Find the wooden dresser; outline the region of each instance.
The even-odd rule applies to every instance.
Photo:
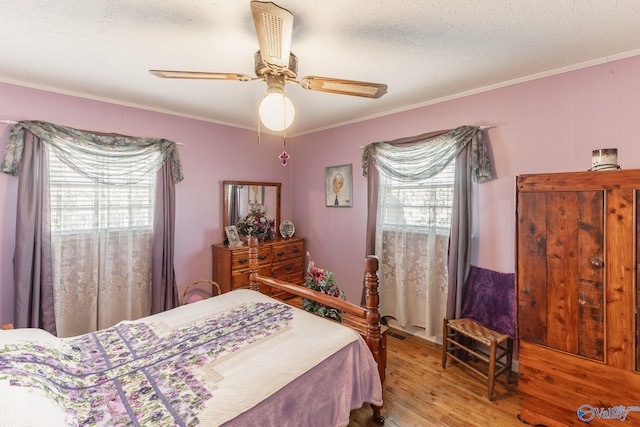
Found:
[[[305,261],[305,238],[297,237],[287,239],[280,238],[267,241],[259,244],[258,250],[259,268],[259,274],[276,278],[288,282],[302,285],[304,281]],[[223,293],[237,288],[249,288],[249,248],[246,244],[240,247],[231,248],[223,244],[216,244],[212,246],[213,264],[213,280],[218,283]],[[270,289],[262,291],[270,294]]]
[[[634,407],[626,416],[625,425],[640,425],[640,413],[637,406],[640,395],[640,336],[637,320],[640,272],[636,267],[640,262],[640,170],[613,170],[609,171],[522,175],[517,179],[517,271],[518,293],[519,379],[522,422],[551,426],[615,425],[625,420],[611,419],[611,415],[620,415],[620,408]]]

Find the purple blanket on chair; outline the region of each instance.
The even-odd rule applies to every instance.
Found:
[[[515,274],[498,272],[472,265],[467,280],[461,315],[464,318],[469,318],[488,328],[515,338],[516,332],[515,319],[516,315],[515,294]]]

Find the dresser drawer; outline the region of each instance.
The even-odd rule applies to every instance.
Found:
[[[272,261],[275,263],[281,260],[286,260],[294,258],[302,258],[304,254],[304,241],[300,241],[298,242],[284,243],[273,245],[272,250]]]
[[[272,273],[273,277],[286,282],[298,285],[303,285],[304,283],[303,258],[295,259],[282,261],[278,263],[274,263]],[[270,288],[272,293],[271,296],[277,299],[285,300],[295,296],[285,291],[281,291]]]
[[[272,266],[272,276],[275,278],[281,279],[285,277],[297,274],[303,274],[303,258],[299,257],[278,262],[274,262]]]
[[[248,248],[242,250],[234,251],[231,258],[231,269],[234,271],[249,268],[249,252]],[[261,247],[258,251],[258,257],[259,265],[267,265],[271,264],[271,247]]]
[[[290,274],[280,277],[277,279],[282,280],[286,282],[298,285],[303,285],[304,283],[304,274],[302,271]]]
[[[232,272],[231,289],[245,288],[249,287],[250,281],[249,277],[250,273],[251,272],[247,269]],[[258,274],[266,276],[270,276],[271,270],[270,265],[259,267]]]

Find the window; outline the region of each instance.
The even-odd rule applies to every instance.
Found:
[[[382,217],[383,229],[389,230],[400,229],[417,232],[426,232],[434,227],[437,233],[449,235],[453,197],[453,190],[455,171],[454,162],[451,162],[442,172],[419,183],[404,183],[386,178],[382,180],[384,184],[384,191],[380,193],[384,195]]]
[[[39,121],[22,121],[12,127],[1,171],[19,176],[16,233],[23,237],[16,239],[15,262],[22,267],[15,271],[16,293],[15,322],[18,327],[40,327],[61,337],[81,334],[105,328],[125,319],[131,320],[172,308],[178,304],[173,267],[175,184],[183,179],[176,143],[166,139],[128,136],[114,133],[97,133]]]
[[[132,230],[142,230],[151,231],[153,224],[153,218],[155,183],[155,175],[147,175],[140,182],[122,186],[116,185],[98,184],[80,174],[65,164],[52,152],[49,159],[50,167],[51,227],[53,232],[64,234],[103,231]],[[123,181],[127,180],[124,173]]]

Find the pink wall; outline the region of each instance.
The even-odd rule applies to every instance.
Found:
[[[293,138],[289,150],[292,156],[290,166],[283,168],[277,161],[281,148],[279,138],[263,137],[262,145],[257,145],[255,133],[209,123],[9,85],[0,84],[0,119],[39,119],[84,129],[168,138],[186,145],[179,148],[186,179],[177,186],[176,273],[180,285],[211,275],[210,244],[221,240],[221,181],[227,179],[283,182],[283,219],[294,220],[297,235],[306,237],[309,251],[319,266],[332,270],[351,301],[359,301],[362,282],[366,211],[366,181],[361,172],[359,147],[378,140],[387,140],[460,125],[492,125],[488,132],[497,178],[475,188],[477,211],[474,240],[477,251],[474,263],[506,272],[514,270],[514,236],[515,176],[526,173],[589,170],[592,149],[614,147],[619,149],[619,162],[624,169],[640,168],[640,131],[637,126],[640,109],[640,56],[510,86],[338,128]],[[11,322],[13,306],[12,257],[14,241],[16,179],[0,173],[0,323]],[[326,208],[324,197],[324,167],[353,163],[353,208]],[[0,124],[0,152],[3,152],[8,130]]]
[[[160,137],[183,143],[179,148],[185,179],[176,186],[176,228],[175,267],[178,284],[183,286],[201,278],[211,277],[211,244],[221,242],[224,232],[222,228],[222,180],[251,180],[283,183],[283,216],[290,216],[289,187],[289,169],[281,166],[278,156],[281,151],[281,140],[263,134],[260,146],[255,132],[189,119],[5,84],[0,84],[0,120],[42,120],[83,129],[139,136]],[[0,173],[0,323],[13,322],[13,270],[12,266],[17,185],[17,178]],[[0,124],[0,154],[3,154],[9,131],[9,126]]]
[[[350,300],[359,300],[362,278],[362,264],[365,253],[366,179],[362,176],[360,147],[375,141],[386,140],[464,125],[494,125],[488,132],[497,178],[475,187],[477,210],[474,236],[475,262],[483,266],[507,272],[514,272],[515,179],[518,174],[545,172],[582,171],[591,168],[591,151],[598,148],[618,148],[618,163],[625,169],[640,168],[640,77],[640,56],[630,58],[514,85],[297,138],[292,146],[292,189],[293,220],[300,235],[308,237],[308,248],[317,264],[335,272],[338,281]],[[353,163],[353,208],[326,208],[324,200],[324,166]]]

